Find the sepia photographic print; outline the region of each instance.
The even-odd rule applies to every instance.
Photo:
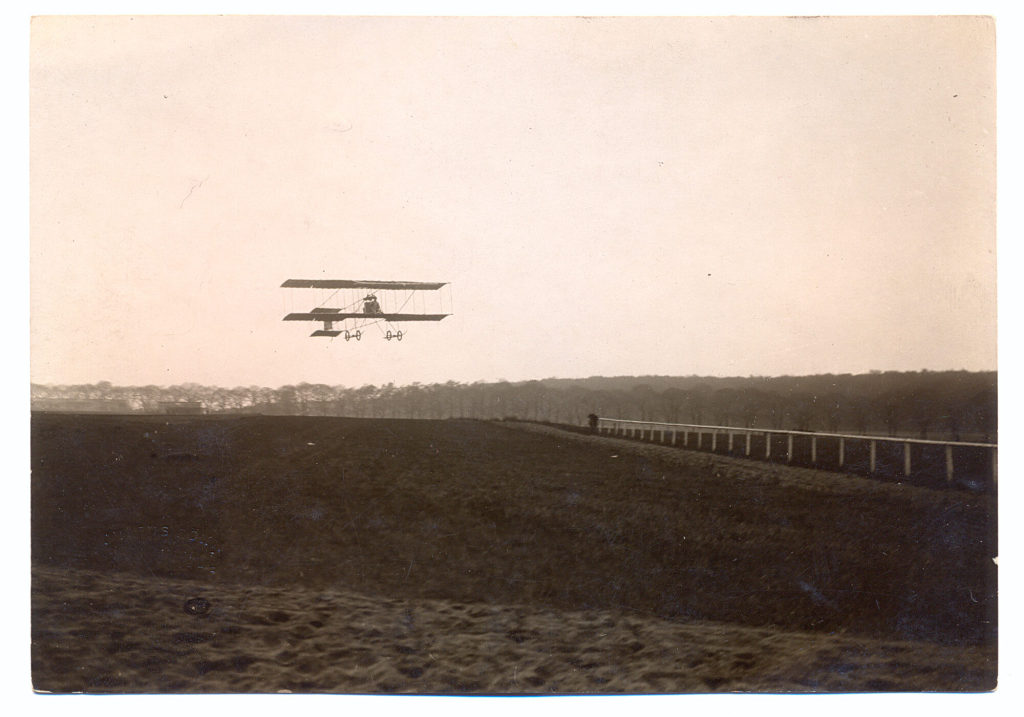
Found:
[[[31,672],[35,692],[57,694],[614,695],[989,692],[997,687],[997,621],[996,20],[983,16],[662,17],[42,16],[30,26]]]

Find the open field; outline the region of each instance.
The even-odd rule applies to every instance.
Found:
[[[726,690],[984,690],[995,685],[995,497],[921,488],[517,424],[292,417],[190,418],[36,414],[32,423],[33,673],[37,690],[94,691],[596,692],[662,692]],[[208,615],[187,614],[183,601],[199,595],[211,601]]]

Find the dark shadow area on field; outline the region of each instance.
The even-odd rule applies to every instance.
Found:
[[[32,564],[256,588],[346,589],[391,600],[437,600],[575,611],[604,610],[678,622],[710,620],[742,626],[927,642],[947,646],[995,645],[994,500],[992,496],[895,485],[842,476],[851,486],[840,493],[779,478],[788,466],[723,467],[715,455],[684,466],[647,454],[479,421],[433,421],[290,417],[205,418],[34,415],[32,425]]]

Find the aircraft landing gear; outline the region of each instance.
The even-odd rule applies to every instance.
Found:
[[[356,330],[354,333],[347,330],[344,333],[344,337],[346,341],[348,341],[353,338],[358,341],[361,340],[361,334],[362,336],[361,330]]]
[[[403,331],[399,330],[393,333],[391,330],[388,330],[385,335],[385,339],[389,341],[393,339],[393,338],[401,341],[403,337]]]

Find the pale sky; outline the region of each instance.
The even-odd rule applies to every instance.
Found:
[[[31,377],[41,383],[281,385],[303,381],[345,385],[642,374],[761,375],[996,367],[995,146],[995,27],[984,18],[644,19],[45,17],[33,22],[31,53]],[[437,324],[412,325],[401,344],[371,337],[359,343],[308,338],[315,325],[281,322],[284,311],[312,308],[279,284],[290,277],[451,282],[454,315]]]

